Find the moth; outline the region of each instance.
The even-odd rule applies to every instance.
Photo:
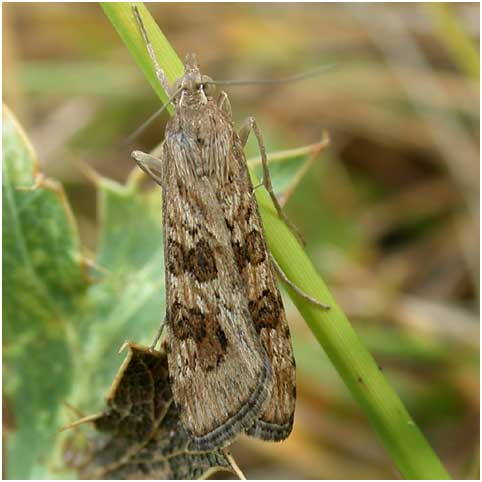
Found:
[[[186,56],[184,75],[170,87],[157,61],[137,9],[135,14],[159,79],[175,107],[175,113],[167,124],[160,159],[136,150],[131,154],[138,164],[162,189],[165,268],[167,307],[165,321],[169,371],[174,399],[180,409],[182,422],[193,437],[192,446],[201,450],[228,445],[241,432],[269,441],[284,440],[292,430],[296,396],[295,364],[287,320],[275,277],[276,265],[267,248],[261,220],[243,150],[251,129],[256,133],[265,167],[265,182],[268,176],[265,150],[261,134],[254,118],[250,118],[239,134],[235,132],[228,97],[224,92],[216,99],[214,81],[201,73],[194,54]],[[269,191],[281,212],[268,181]]]

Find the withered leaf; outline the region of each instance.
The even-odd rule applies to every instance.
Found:
[[[84,463],[80,474],[82,478],[101,479],[195,479],[206,478],[219,470],[234,471],[223,450],[199,451],[194,452],[188,449],[191,439],[181,424],[178,411],[173,401],[168,378],[167,357],[165,351],[150,351],[145,347],[127,342],[128,354],[117,374],[107,397],[107,407],[103,413],[96,417],[89,417],[97,431],[88,460]]]

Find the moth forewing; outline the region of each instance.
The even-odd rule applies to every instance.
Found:
[[[225,184],[232,157],[231,147],[234,136],[231,125],[213,99],[207,97],[196,84],[200,76],[197,66],[191,63],[186,65],[186,74],[179,83],[186,86],[177,98],[176,113],[167,124],[161,161],[137,152],[133,155],[144,171],[162,186],[167,308],[166,320],[169,368],[174,399],[181,409],[181,420],[194,438],[193,448],[205,449],[211,447],[227,445],[241,432],[250,429],[259,415],[270,392],[273,377],[270,363],[253,324],[243,279],[237,265],[232,243],[232,237],[215,190],[219,184]]]
[[[273,373],[273,387],[255,423],[247,430],[247,434],[267,440],[277,441],[285,439],[291,432],[293,422],[296,398],[295,364],[288,325],[280,293],[277,287],[270,255],[268,251],[261,219],[253,191],[241,140],[236,133],[232,132],[232,146],[226,181],[216,177],[216,190],[218,201],[222,208],[226,224],[229,228],[237,268],[241,276],[252,321],[256,331],[270,361]]]
[[[214,99],[204,93],[198,66],[192,60],[186,64],[186,73],[180,81],[181,91],[176,100],[176,112],[167,124],[161,161],[136,151],[134,156],[143,170],[162,186],[167,306],[166,318],[169,365],[175,402],[181,407],[181,419],[200,448],[229,444],[241,431],[268,440],[283,440],[291,432],[295,403],[295,366],[287,321],[268,253],[260,216],[254,196],[241,141],[234,129],[228,108],[220,109]]]
[[[269,362],[254,329],[240,276],[235,265],[229,234],[209,176],[179,176],[176,164],[190,162],[185,158],[172,158],[172,142],[178,142],[179,131],[175,116],[166,131],[166,140],[163,158],[165,162],[163,193],[164,242],[166,270],[168,362],[175,402],[181,407],[181,419],[194,438],[194,446],[202,449],[229,444],[239,433],[250,427],[257,417],[270,389],[272,376]]]

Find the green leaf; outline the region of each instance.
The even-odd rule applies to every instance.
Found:
[[[76,229],[70,210],[60,185],[38,173],[38,167],[31,145],[7,109],[4,113],[3,215],[3,241],[6,254],[3,258],[4,280],[4,385],[9,418],[13,420],[13,429],[7,436],[8,475],[12,478],[21,478],[58,476],[59,450],[62,439],[55,432],[68,421],[63,414],[62,404],[67,401],[79,409],[94,410],[102,406],[104,393],[110,385],[119,365],[118,348],[127,337],[146,343],[152,340],[164,313],[164,284],[160,197],[157,192],[143,194],[134,182],[126,186],[98,177],[100,232],[100,245],[91,275],[97,282],[89,285],[81,261],[82,257]]]
[[[124,186],[103,178],[97,179],[100,229],[100,240],[94,269],[97,282],[89,289],[88,302],[79,316],[78,325],[83,328],[77,333],[77,344],[80,351],[84,350],[85,354],[77,371],[76,384],[78,388],[71,396],[70,402],[84,411],[95,411],[102,407],[102,396],[110,385],[119,365],[118,349],[126,338],[147,344],[151,342],[164,316],[164,267],[161,216],[161,200],[158,192],[142,193],[134,183]]]
[[[171,45],[159,29],[149,12],[142,2],[102,2],[101,5],[106,15],[114,26],[117,32],[122,39],[134,59],[148,80],[151,86],[163,102],[168,101],[168,93],[164,92],[156,75],[153,64],[147,53],[146,46],[132,12],[132,7],[137,6],[147,32],[156,54],[170,84],[182,75],[184,67]],[[167,110],[172,113],[172,106],[168,106]]]
[[[6,435],[9,478],[41,478],[46,472],[45,461],[54,443],[60,403],[64,401],[72,382],[72,356],[67,344],[69,333],[68,319],[78,310],[87,285],[86,279],[82,271],[80,247],[76,227],[62,189],[57,183],[41,177],[33,150],[24,133],[8,109],[3,110],[3,191],[3,295],[4,393],[14,428]]]

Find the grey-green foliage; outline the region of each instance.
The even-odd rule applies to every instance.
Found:
[[[79,311],[88,284],[82,271],[79,241],[76,229],[61,187],[52,181],[41,180],[38,187],[31,190],[17,189],[33,186],[38,168],[34,153],[24,133],[6,108],[3,113],[3,292],[3,314],[4,370],[3,377],[7,408],[14,430],[8,433],[6,454],[10,478],[26,478],[43,475],[42,467],[52,445],[61,402],[66,399],[71,387],[73,357],[67,342],[70,321]]]
[[[116,353],[123,340],[128,338],[143,342],[152,337],[163,313],[163,261],[160,222],[160,200],[156,192],[145,196],[133,185],[127,187],[99,178],[98,183],[101,229],[101,240],[93,272],[89,273],[82,257],[76,226],[61,186],[53,181],[40,178],[38,185],[28,191],[22,188],[33,186],[38,168],[33,151],[21,129],[9,112],[4,111],[4,137],[3,188],[4,216],[3,220],[4,322],[4,385],[8,410],[13,421],[13,429],[7,436],[8,477],[13,478],[51,477],[60,475],[59,460],[54,457],[60,438],[55,432],[68,421],[63,412],[63,402],[68,402],[82,410],[100,410],[103,405],[103,397],[122,360]]]

